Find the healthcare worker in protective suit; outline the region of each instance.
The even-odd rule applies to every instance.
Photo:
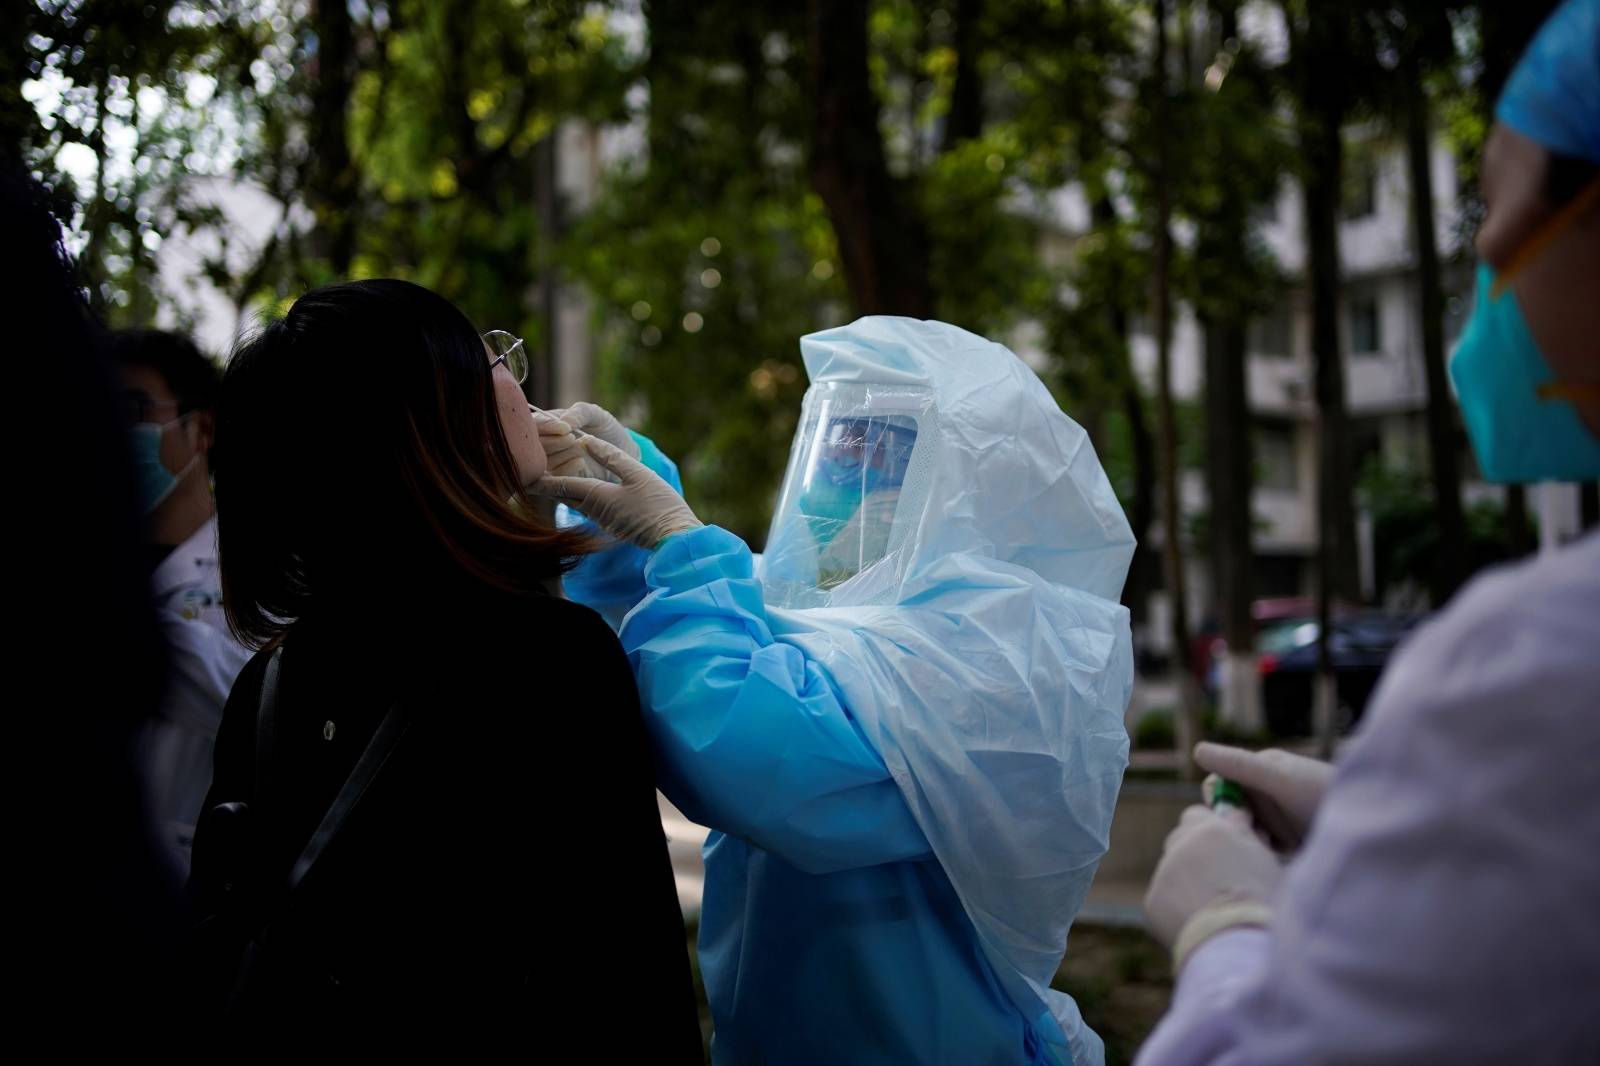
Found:
[[[1179,978],[1170,1012],[1139,1054],[1141,1064],[1600,1063],[1600,539],[1592,531],[1574,544],[1479,577],[1406,643],[1387,671],[1359,731],[1334,766],[1282,752],[1255,753],[1203,743],[1195,754],[1203,767],[1243,784],[1252,814],[1275,848],[1251,832],[1250,817],[1191,808],[1171,836],[1145,902],[1154,931],[1173,946]],[[1487,211],[1477,242],[1481,262],[1476,304],[1450,367],[1469,435],[1486,476],[1503,481],[1600,479],[1600,0],[1567,0],[1540,31],[1507,84],[1482,166]]]
[[[810,382],[762,566],[738,537],[700,523],[668,482],[675,474],[651,447],[596,409],[568,412],[550,431],[553,475],[541,488],[631,545],[585,562],[567,580],[568,595],[627,615],[620,628],[658,750],[661,789],[690,817],[709,826],[699,957],[715,1022],[714,1057],[719,1063],[1099,1064],[1104,1049],[1069,997],[1049,989],[1073,919],[1105,848],[1128,745],[1123,723],[1133,672],[1127,612],[1117,603],[1133,548],[1131,532],[1084,431],[1062,413],[1039,379],[1005,348],[944,323],[870,317],[801,340]],[[569,427],[589,435],[563,442]]]

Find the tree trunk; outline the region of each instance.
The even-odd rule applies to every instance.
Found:
[[[1113,383],[1128,429],[1134,477],[1133,496],[1128,517],[1136,543],[1121,601],[1129,610],[1135,628],[1147,618],[1148,597],[1154,585],[1159,562],[1149,547],[1148,534],[1154,518],[1157,475],[1155,467],[1155,445],[1148,422],[1143,394],[1132,366],[1128,342],[1128,309],[1118,301],[1111,301],[1104,310],[1112,333],[1119,341],[1116,351],[1108,354],[1112,362],[1107,375]],[[1103,186],[1094,193],[1091,203],[1092,218],[1096,229],[1109,229],[1119,225],[1120,218],[1109,193]]]
[[[557,186],[558,143],[559,129],[557,125],[534,146],[533,159],[536,211],[538,222],[538,315],[543,327],[539,350],[531,353],[530,375],[524,390],[533,404],[542,408],[553,406],[556,394],[559,351],[559,279],[553,253],[556,243],[560,239],[562,226]]]
[[[1136,622],[1147,618],[1148,597],[1154,584],[1158,563],[1149,546],[1149,530],[1154,521],[1157,479],[1154,438],[1148,423],[1144,397],[1124,346],[1120,391],[1124,416],[1127,421],[1133,461],[1134,489],[1130,522],[1137,543],[1122,601]],[[1121,336],[1126,337],[1126,326]]]
[[[1312,340],[1319,435],[1319,538],[1324,558],[1321,565],[1331,597],[1354,604],[1360,597],[1350,465],[1348,420],[1345,404],[1345,385],[1338,318],[1340,301],[1340,274],[1337,223],[1340,152],[1337,129],[1321,149],[1309,152],[1319,158],[1313,169],[1331,166],[1335,176],[1309,176],[1306,183],[1313,309]]]
[[[28,57],[21,44],[44,17],[36,4],[14,4],[12,28],[8,33],[11,44],[0,53],[0,166],[21,169],[26,162],[24,151],[38,147],[32,142],[39,131],[39,118],[34,104],[24,96],[23,87],[35,77],[28,69]]]
[[[956,0],[954,19],[954,33],[957,64],[949,111],[943,136],[943,150],[948,151],[961,142],[978,137],[981,132],[983,117],[982,83],[978,68],[978,23],[982,13],[982,0]]]
[[[1511,484],[1506,487],[1504,517],[1506,528],[1506,547],[1510,558],[1520,558],[1530,554],[1534,549],[1534,540],[1529,531],[1529,515],[1526,490],[1523,484]]]
[[[889,173],[879,125],[880,106],[868,76],[867,0],[810,0],[808,7],[810,58],[814,108],[810,152],[811,182],[830,213],[851,298],[857,314],[898,314],[921,318],[931,317],[935,306],[928,266],[928,236],[924,221],[903,186]]]
[[[1323,756],[1331,756],[1338,724],[1337,695],[1329,647],[1333,603],[1337,600],[1354,603],[1360,598],[1344,386],[1344,371],[1339,333],[1340,281],[1338,222],[1342,176],[1343,72],[1338,68],[1342,36],[1331,22],[1339,14],[1314,3],[1308,5],[1304,39],[1292,41],[1301,108],[1301,140],[1312,313],[1312,348],[1314,357],[1319,449],[1317,584],[1318,652],[1313,714]]]
[[[1431,166],[1429,109],[1421,71],[1414,52],[1400,81],[1406,97],[1406,130],[1414,236],[1417,251],[1419,296],[1427,396],[1426,413],[1433,489],[1439,532],[1439,550],[1432,561],[1431,588],[1434,607],[1442,606],[1466,577],[1466,542],[1457,457],[1454,404],[1446,377],[1441,271],[1435,232]]]
[[[310,139],[314,157],[307,193],[316,219],[314,246],[335,277],[342,280],[349,272],[355,249],[357,193],[356,177],[348,139],[348,107],[352,89],[354,49],[352,21],[344,0],[316,0],[312,16],[312,27],[317,39],[316,78],[313,94]]]
[[[691,0],[647,0],[644,4],[649,49],[644,66],[644,77],[649,86],[650,100],[646,132],[648,157],[652,162],[673,159],[681,134],[675,120],[683,113],[675,97],[683,82],[674,69],[677,62],[694,56],[698,25],[696,17],[697,5]]]
[[[123,215],[122,221],[128,235],[130,265],[127,290],[130,297],[127,321],[141,327],[155,326],[158,309],[158,296],[154,266],[149,251],[145,245],[137,212],[138,193],[135,193],[135,206]],[[130,93],[132,108],[129,121],[135,137],[134,157],[138,158],[145,150],[142,140],[139,94],[136,85]],[[135,178],[135,190],[143,183]]]
[[[1217,696],[1219,716],[1235,728],[1255,734],[1265,729],[1252,607],[1255,596],[1253,542],[1253,436],[1248,391],[1247,328],[1250,309],[1233,299],[1221,302],[1214,321],[1206,324],[1207,475],[1210,505],[1213,573],[1221,632],[1226,649]],[[1226,193],[1223,210],[1212,215],[1205,224],[1213,232],[1201,234],[1202,247],[1214,250],[1224,261],[1247,267],[1250,261],[1249,239],[1251,204],[1232,193]],[[1237,37],[1237,7],[1230,3],[1213,3],[1206,9],[1219,46]]]
[[[1190,644],[1186,579],[1181,541],[1184,519],[1180,503],[1176,418],[1171,385],[1171,183],[1168,133],[1167,0],[1154,0],[1155,40],[1153,101],[1156,142],[1155,171],[1156,213],[1153,252],[1153,316],[1157,348],[1158,404],[1160,438],[1164,576],[1170,611],[1171,669],[1180,702],[1175,722],[1182,775],[1191,780],[1197,775],[1192,759],[1193,746],[1200,738],[1199,698],[1189,664]]]
[[[107,309],[105,287],[108,280],[105,266],[111,213],[107,203],[105,128],[108,115],[107,98],[109,91],[109,77],[102,65],[95,84],[95,126],[90,138],[90,147],[96,160],[93,199],[86,209],[84,222],[88,237],[80,261],[89,292],[89,306],[96,316],[105,322]]]
[[[1255,732],[1263,728],[1252,606],[1254,598],[1252,536],[1253,451],[1247,387],[1246,332],[1243,320],[1207,324],[1205,340],[1207,407],[1207,466],[1213,565],[1222,633],[1227,649],[1219,695],[1219,712],[1223,720],[1244,731]]]

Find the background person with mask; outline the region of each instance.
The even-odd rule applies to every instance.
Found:
[[[1280,847],[1305,837],[1286,871],[1241,815],[1191,808],[1171,835],[1145,901],[1152,927],[1173,949],[1179,977],[1172,1008],[1140,1053],[1141,1064],[1600,1063],[1600,838],[1600,533],[1557,551],[1489,574],[1470,585],[1393,662],[1358,733],[1335,767],[1282,753],[1199,746],[1199,764],[1242,783],[1261,824]],[[1487,475],[1503,480],[1600,478],[1600,0],[1568,0],[1542,29],[1507,85],[1483,162],[1486,217],[1477,241],[1482,260],[1477,303],[1451,368],[1473,446]]]
[[[251,654],[229,633],[223,609],[209,456],[220,376],[216,367],[186,336],[157,330],[123,330],[109,335],[106,347],[121,376],[123,412],[127,421],[146,524],[151,590],[164,640],[170,649],[170,672],[159,715],[147,724],[139,743],[138,758],[146,773],[154,816],[183,873],[187,875],[194,828],[212,777],[212,751],[227,695]]]

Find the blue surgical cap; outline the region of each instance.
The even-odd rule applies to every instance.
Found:
[[[1509,78],[1496,109],[1496,119],[1556,153],[1600,163],[1600,0],[1566,0],[1542,26]]]

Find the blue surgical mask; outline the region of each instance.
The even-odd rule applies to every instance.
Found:
[[[1600,478],[1600,441],[1589,431],[1568,401],[1540,396],[1541,388],[1555,384],[1555,377],[1531,333],[1510,287],[1495,293],[1495,272],[1486,262],[1478,267],[1476,302],[1464,334],[1451,361],[1450,370],[1470,438],[1485,477],[1496,482],[1576,481]]]
[[[825,549],[857,513],[868,498],[886,489],[900,488],[916,436],[915,430],[869,419],[845,419],[831,427],[829,441],[821,445],[814,456],[810,482],[795,502],[799,513],[805,520],[816,546]]]
[[[802,493],[797,501],[798,511],[806,520],[814,539],[819,546],[825,546],[838,534],[855,514],[869,491],[858,469],[851,478],[839,479],[823,470]]]
[[[177,474],[170,472],[160,458],[164,432],[170,426],[181,423],[189,416],[185,415],[165,424],[145,422],[137,423],[130,428],[131,445],[140,502],[144,513],[149,514],[175,491],[181,479],[194,465],[194,459]]]

